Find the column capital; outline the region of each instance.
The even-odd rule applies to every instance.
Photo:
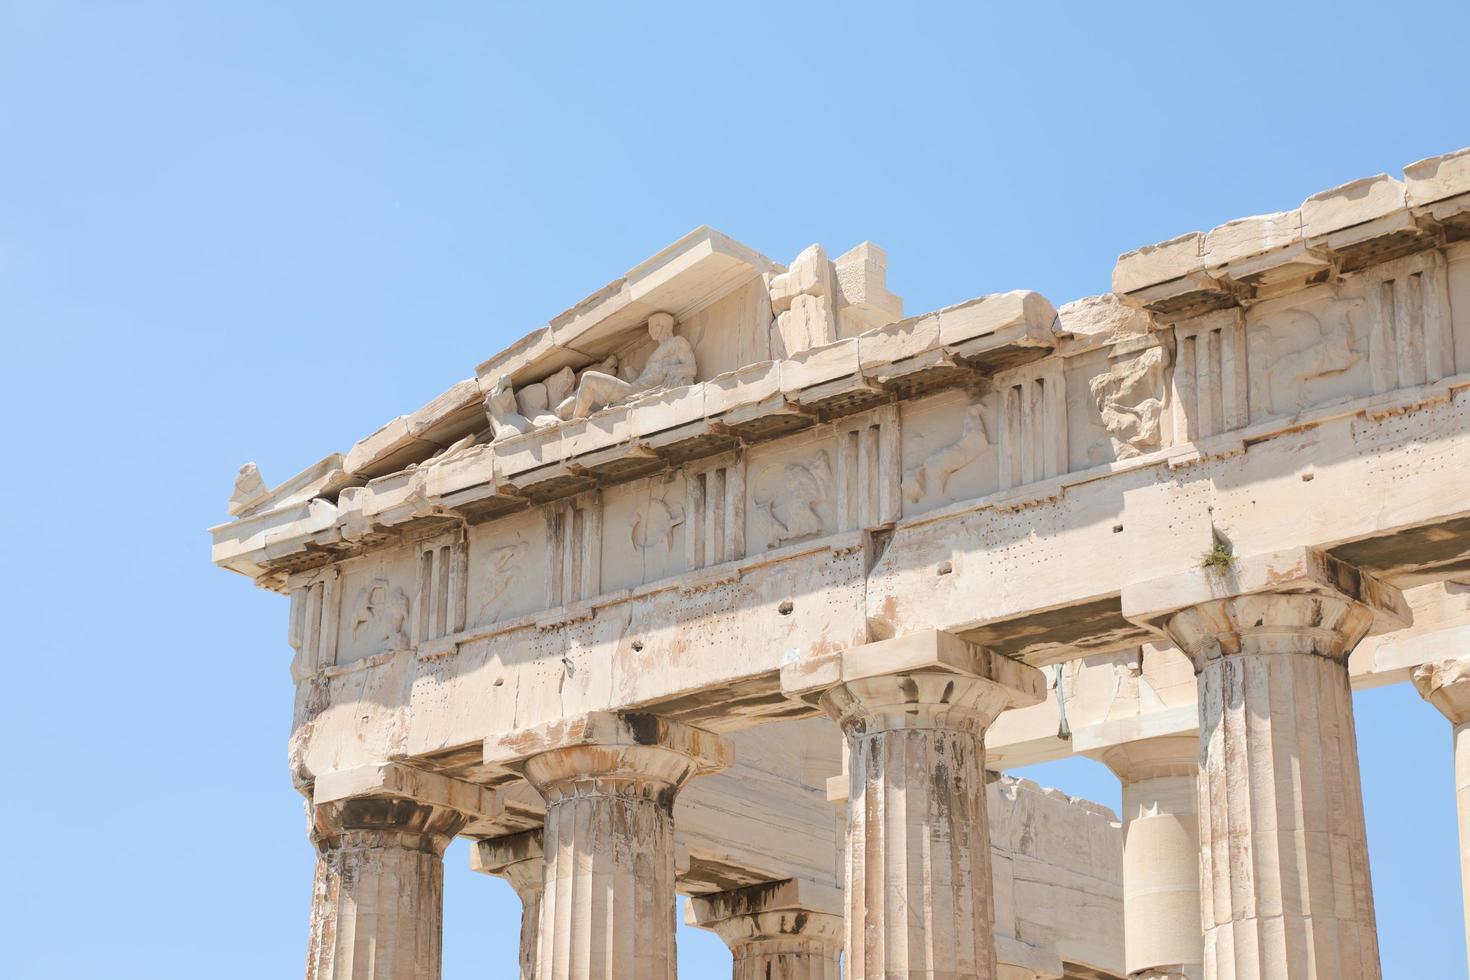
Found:
[[[1199,761],[1199,739],[1193,735],[1159,737],[1120,743],[1098,752],[1097,757],[1126,785],[1149,779],[1172,777],[1196,778]]]
[[[839,653],[786,664],[782,669],[782,688],[786,696],[821,705],[849,735],[902,729],[950,728],[982,733],[1003,709],[1039,703],[1045,699],[1046,683],[1041,671],[944,631],[928,630],[850,648]]]
[[[479,785],[393,763],[387,763],[321,774],[312,782],[309,809],[312,839],[320,849],[350,838],[368,844],[374,834],[385,835],[383,842],[442,853],[450,840],[471,824],[491,825],[504,811],[497,793]]]
[[[1367,634],[1401,628],[1412,623],[1412,615],[1400,591],[1319,549],[1299,548],[1233,559],[1226,568],[1198,568],[1125,586],[1120,599],[1124,618],[1168,636],[1194,663],[1197,670],[1224,656],[1311,652],[1343,663],[1355,645]]]
[[[475,872],[500,877],[509,882],[524,902],[528,894],[539,892],[544,888],[544,853],[542,843],[543,833],[538,829],[507,836],[475,840],[470,853],[470,868]]]
[[[692,897],[686,906],[685,919],[687,924],[716,932],[738,957],[744,946],[798,944],[810,951],[836,956],[843,947],[845,928],[842,892],[838,889],[821,887],[810,882],[789,880]]]
[[[605,783],[608,790],[624,789],[642,794],[675,792],[695,776],[721,771],[733,763],[733,747],[729,738],[651,714],[592,712],[514,733],[487,738],[484,744],[484,763],[519,772],[552,804],[571,784],[592,779]]]
[[[1454,725],[1463,725],[1470,721],[1470,656],[1423,664],[1412,670],[1412,681],[1422,697],[1437,708]]]

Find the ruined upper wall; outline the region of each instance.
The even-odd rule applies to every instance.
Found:
[[[1180,319],[1217,309],[1258,302],[1433,246],[1460,241],[1470,235],[1470,148],[1410,163],[1402,181],[1382,173],[1312,195],[1298,209],[1231,220],[1207,232],[1193,232],[1121,255],[1113,271],[1113,290],[1135,304],[1167,319]]]

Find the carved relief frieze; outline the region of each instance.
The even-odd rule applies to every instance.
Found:
[[[543,580],[547,539],[541,514],[536,511],[525,511],[492,523],[470,528],[468,537],[469,571],[466,592],[469,626],[483,627],[546,607],[548,599]]]
[[[1373,312],[1362,291],[1362,277],[1318,287],[1299,294],[1260,304],[1247,313],[1249,365],[1250,414],[1252,421],[1294,415],[1308,408],[1367,394],[1372,391],[1367,350]]]
[[[686,565],[690,570],[742,558],[745,554],[745,461],[741,453],[728,453],[689,465],[685,470],[686,516],[685,539]]]
[[[380,577],[363,586],[357,593],[348,630],[356,650],[366,651],[366,655],[379,652],[405,650],[411,645],[409,631],[411,612],[410,601],[407,593],[388,579]]]
[[[843,419],[833,425],[837,441],[836,458],[836,508],[840,530],[871,529],[893,524],[900,516],[901,461],[898,413],[896,407],[889,405]]]
[[[778,459],[757,467],[751,486],[752,526],[766,548],[772,548],[824,534],[833,526],[834,476],[830,449],[824,448],[801,454],[796,458]]]
[[[1131,458],[1162,448],[1164,434],[1164,410],[1166,402],[1165,369],[1169,362],[1168,350],[1155,341],[1123,343],[1115,348],[1107,371],[1091,378],[1089,388],[1095,408],[1111,441],[1114,458],[1119,460]]]
[[[997,440],[999,395],[996,391],[952,390],[898,405],[904,433],[900,444],[902,461],[901,494],[903,512],[907,517],[962,500],[979,498],[998,490]]]

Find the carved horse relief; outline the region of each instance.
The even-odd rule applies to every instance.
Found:
[[[490,582],[487,595],[481,604],[477,622],[481,625],[494,622],[500,619],[509,605],[515,589],[524,575],[524,560],[529,548],[528,543],[518,539],[514,542],[491,549],[485,555],[482,566],[488,570]]]
[[[905,473],[903,484],[903,496],[910,504],[917,504],[932,492],[943,499],[950,500],[948,486],[952,477],[981,459],[993,447],[980,401],[973,401],[966,409],[962,431],[957,439],[933,452],[918,465]]]
[[[355,642],[363,644],[364,649],[374,651],[407,649],[410,645],[408,626],[410,611],[410,600],[402,588],[393,588],[386,579],[378,578],[359,592],[350,632]]]
[[[1365,360],[1366,355],[1357,349],[1361,331],[1357,322],[1364,305],[1363,298],[1332,299],[1315,312],[1301,308],[1287,310],[1273,317],[1262,363],[1266,372],[1265,392],[1268,412],[1273,415],[1294,414],[1325,399],[1319,389],[1323,381],[1343,375]]]
[[[666,551],[672,551],[675,528],[683,524],[685,517],[683,506],[668,499],[668,485],[650,493],[650,497],[635,509],[630,530],[631,541],[635,548],[644,551],[660,546]]]
[[[825,507],[831,495],[832,471],[829,453],[821,450],[809,464],[793,463],[773,463],[761,470],[754,484],[753,500],[762,524],[768,548],[782,544],[823,533],[827,525],[819,509]]]
[[[1110,437],[1116,460],[1129,459],[1157,449],[1162,445],[1162,419],[1165,402],[1163,369],[1168,363],[1167,350],[1157,346],[1148,349],[1131,359],[1115,365],[1106,373],[1089,380],[1089,388],[1103,425]]]

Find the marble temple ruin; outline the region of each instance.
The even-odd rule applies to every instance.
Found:
[[[707,227],[691,233],[488,360],[435,399],[273,488],[247,463],[213,538],[213,562],[288,597],[296,699],[288,757],[316,851],[307,980],[438,980],[444,850],[455,836],[471,839],[473,868],[508,880],[524,903],[520,948],[501,950],[493,976],[548,980],[671,980],[678,893],[687,896],[686,919],[728,943],[738,980],[937,980],[1075,978],[1376,980],[1381,975],[1351,696],[1353,689],[1409,681],[1454,725],[1462,871],[1470,885],[1470,149],[1312,195],[1296,210],[1241,219],[1122,255],[1107,293],[1055,306],[1039,293],[1014,290],[911,316],[888,286],[885,252],[868,242],[835,257],[814,244],[783,266]],[[1122,781],[1123,814],[1004,775],[1006,769],[1074,755],[1100,760]]]

